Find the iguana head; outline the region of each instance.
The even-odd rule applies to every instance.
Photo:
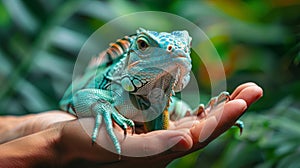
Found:
[[[136,95],[146,95],[156,88],[162,89],[166,95],[172,92],[179,92],[188,84],[190,77],[191,63],[190,52],[191,38],[187,31],[174,31],[170,33],[150,31],[140,28],[137,33],[132,42],[125,60],[125,66],[121,83],[123,89]]]
[[[121,114],[128,118],[132,119],[136,122],[143,122],[146,131],[165,129],[168,127],[168,107],[170,102],[170,98],[174,93],[182,90],[188,83],[190,78],[191,64],[190,52],[191,42],[191,38],[187,31],[174,31],[170,33],[164,32],[159,32],[151,31],[140,28],[137,31],[136,35],[130,36],[130,44],[121,60],[113,67],[114,69],[112,74],[114,75],[112,88],[115,94],[122,97],[114,102],[115,106]]]

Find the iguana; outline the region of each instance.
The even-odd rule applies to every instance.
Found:
[[[80,117],[94,117],[95,121],[94,128],[92,134],[92,142],[95,142],[98,134],[100,124],[104,122],[109,136],[113,143],[117,153],[121,155],[121,149],[120,144],[113,130],[113,121],[124,130],[125,137],[129,126],[134,132],[135,122],[142,122],[146,131],[160,130],[168,128],[170,118],[169,114],[183,114],[191,109],[186,104],[174,97],[175,92],[180,91],[189,83],[191,67],[190,49],[192,40],[187,31],[174,31],[170,33],[151,31],[139,28],[135,34],[124,37],[111,44],[107,50],[99,54],[99,56],[93,59],[82,77],[74,81],[68,89],[60,102],[60,105],[62,109]],[[205,109],[212,107],[216,104],[229,98],[228,92],[222,92],[219,96],[214,98],[209,102],[207,107],[201,104],[194,112],[198,114],[205,113]],[[173,108],[180,104],[186,111],[182,111],[183,108]]]

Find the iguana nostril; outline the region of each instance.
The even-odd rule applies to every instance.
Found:
[[[172,50],[172,46],[170,44],[167,49],[169,50],[167,51],[171,51]]]

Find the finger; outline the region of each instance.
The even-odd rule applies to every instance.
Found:
[[[174,121],[170,122],[170,128],[168,129],[174,129],[172,130],[178,129],[191,128],[193,125],[198,123],[197,121],[198,117],[196,116],[189,116],[182,118],[176,121]],[[194,123],[195,122],[197,123]]]
[[[248,106],[249,106],[256,101],[261,97],[262,97],[263,93],[262,87],[261,89],[259,86],[255,85],[251,85],[247,87],[246,87],[239,91],[239,92],[235,97],[235,99],[242,99],[246,101],[247,105]]]
[[[154,131],[146,134],[140,134],[128,135],[126,139],[122,142],[122,132],[115,131],[116,135],[119,139],[122,149],[122,155],[119,159],[119,155],[115,153],[111,139],[108,136],[104,125],[100,126],[99,136],[96,144],[92,145],[89,131],[93,128],[93,119],[89,118],[82,119],[68,122],[63,126],[59,140],[59,145],[57,153],[61,156],[62,164],[67,163],[75,159],[79,159],[82,161],[86,160],[90,162],[105,163],[105,167],[117,167],[116,165],[120,163],[119,167],[125,167],[134,164],[144,165],[144,167],[152,167],[158,164],[166,165],[168,163],[174,158],[172,150],[186,151],[192,147],[193,143],[188,129],[179,131],[169,130]]]
[[[201,119],[199,123],[190,128],[190,132],[191,140],[192,138],[194,144],[192,148],[190,150],[186,151],[180,151],[176,153],[172,154],[172,157],[176,158],[187,154],[200,149],[204,147],[210,142],[220,135],[232,126],[239,117],[243,114],[247,107],[245,100],[237,99],[235,100],[230,101],[224,105],[224,110],[218,111],[217,112],[222,114],[218,114],[212,115],[205,119]],[[218,120],[218,115],[219,115],[219,119]]]
[[[143,134],[131,136],[126,139],[122,144],[122,148],[123,150],[122,155],[124,155],[134,157],[141,157],[150,156],[165,152],[171,148],[173,149],[171,150],[181,151],[185,151],[191,148],[193,144],[193,142],[190,135],[189,136],[189,131],[190,130],[187,129],[183,130],[162,130],[150,132],[146,134]]]
[[[193,144],[193,142],[189,133],[189,129],[183,130],[165,130],[153,131],[146,134],[140,134],[128,135],[124,141],[123,138],[123,131],[114,131],[121,145],[122,154],[122,158],[143,157],[156,155],[170,149],[179,150],[187,150],[191,148]],[[64,128],[64,143],[66,144],[70,143],[74,146],[76,146],[76,150],[72,148],[72,152],[67,152],[76,155],[83,155],[91,160],[106,161],[110,162],[113,161],[118,161],[119,156],[116,152],[114,145],[108,135],[107,135],[105,126],[102,125],[100,128],[98,137],[95,146],[91,145],[91,130],[93,130],[93,124],[92,119],[88,118],[84,118],[79,121],[71,121],[72,124],[67,124]],[[66,146],[71,146],[69,145],[63,145]]]
[[[224,111],[221,116],[220,114],[220,118],[218,121],[217,117],[212,116],[207,119],[203,122],[201,122],[190,129],[194,142],[200,142],[205,145],[212,140],[217,137],[231,127],[239,117],[243,114],[247,107],[247,105],[245,101],[241,99],[238,99],[230,101],[224,105]]]
[[[248,82],[243,84],[242,84],[237,87],[231,95],[230,97],[231,99],[235,99],[238,94],[240,94],[241,91],[248,87],[253,86],[258,86],[254,83],[252,82]]]

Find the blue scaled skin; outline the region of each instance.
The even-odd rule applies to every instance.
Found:
[[[93,117],[95,120],[92,135],[92,143],[96,142],[99,132],[99,127],[104,123],[107,134],[110,138],[116,150],[116,153],[121,154],[121,147],[118,137],[114,134],[113,123],[121,127],[124,131],[125,137],[129,127],[134,133],[135,122],[144,123],[145,132],[154,130],[167,129],[169,124],[169,120],[176,119],[184,116],[187,111],[196,115],[204,114],[215,105],[227,100],[229,96],[227,92],[223,92],[217,97],[212,99],[205,108],[201,103],[197,109],[192,112],[187,104],[173,97],[175,92],[179,92],[189,83],[191,67],[190,48],[192,38],[189,35],[187,31],[159,32],[151,31],[139,28],[134,35],[124,37],[109,45],[110,47],[91,60],[90,64],[83,75],[72,83],[72,84],[67,90],[60,102],[60,107],[64,110],[75,115],[79,118],[88,117]]]

